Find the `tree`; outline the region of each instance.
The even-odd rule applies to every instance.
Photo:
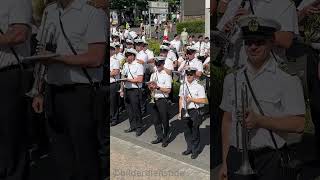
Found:
[[[127,7],[134,7],[135,3],[139,2],[140,1],[132,0],[112,0],[111,2],[110,0],[111,7],[110,5],[111,9],[118,10],[124,10],[126,6]]]

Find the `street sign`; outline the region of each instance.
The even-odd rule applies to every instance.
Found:
[[[169,7],[168,2],[162,2],[152,1],[148,1],[149,5],[149,8],[162,8],[167,9]]]
[[[168,14],[168,9],[158,8],[150,8],[150,13],[153,14]]]

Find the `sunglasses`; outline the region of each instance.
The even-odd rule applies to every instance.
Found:
[[[266,40],[262,39],[258,40],[245,40],[244,43],[246,46],[252,46],[250,45],[255,44],[257,46],[261,46],[266,44]]]
[[[157,66],[160,66],[166,64],[163,62],[155,62],[156,67]]]
[[[186,75],[189,76],[193,76],[194,74],[194,72],[186,72]]]

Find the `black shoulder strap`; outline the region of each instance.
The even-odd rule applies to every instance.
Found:
[[[72,45],[64,30],[64,28],[63,24],[61,20],[61,13],[59,10],[59,21],[62,32],[63,35],[68,44],[68,45],[72,51],[74,55],[77,55],[78,54]],[[83,72],[87,78],[91,85],[93,85],[93,81],[88,72],[87,69],[86,69],[82,67],[83,68],[81,68]]]
[[[12,53],[15,57],[22,71],[24,68],[22,64],[21,61],[18,56],[16,52],[13,47],[10,47],[10,49]],[[3,36],[4,34],[4,33],[0,28],[0,32]]]
[[[247,71],[245,68],[244,73],[245,77],[247,85],[248,85],[249,89],[254,101],[257,106],[259,110],[260,114],[264,116],[265,115],[254,93],[250,82],[247,75]],[[273,142],[275,147],[278,152],[279,150],[279,149],[274,137],[274,136],[271,130],[268,130]]]

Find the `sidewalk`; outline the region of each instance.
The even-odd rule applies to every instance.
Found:
[[[132,143],[113,137],[111,137],[111,147],[110,151],[111,153],[111,165],[110,174],[111,180],[177,180],[210,180],[210,173],[194,166],[188,164],[167,156],[142,147],[136,145]]]

